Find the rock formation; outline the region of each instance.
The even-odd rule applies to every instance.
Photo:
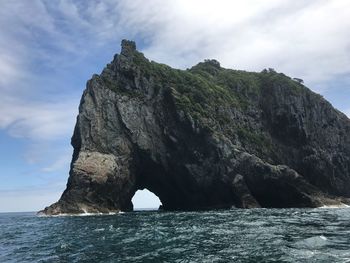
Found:
[[[137,50],[134,42],[123,40],[121,52],[106,67],[100,75],[94,75],[88,82],[82,97],[72,142],[74,150],[67,187],[59,201],[43,210],[44,214],[129,211],[133,209],[131,200],[136,190],[147,188],[161,199],[163,210],[188,210],[239,207],[247,208],[260,207],[315,207],[349,201],[350,193],[350,121],[344,114],[336,110],[321,96],[311,91],[301,83],[271,69],[257,73],[222,68],[217,60],[206,60],[187,70],[180,70],[148,60]]]

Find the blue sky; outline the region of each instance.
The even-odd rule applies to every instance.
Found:
[[[86,83],[93,73],[99,73],[120,49],[120,41],[124,38],[135,40],[139,49],[149,58],[179,68],[189,67],[206,58],[216,58],[224,67],[257,71],[270,67],[291,76],[304,79],[306,85],[326,98],[338,109],[350,116],[350,18],[350,2],[346,0],[267,0],[217,1],[189,0],[169,1],[165,0],[131,1],[122,0],[88,1],[59,0],[55,1],[25,0],[5,0],[1,2],[0,15],[0,211],[29,211],[38,210],[57,200],[64,189],[67,180],[72,149],[70,143],[80,98]],[[157,200],[143,192],[136,197],[135,206],[140,207],[158,206]]]

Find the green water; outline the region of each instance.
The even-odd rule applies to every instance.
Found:
[[[43,217],[38,217],[33,213],[16,213],[0,214],[0,262],[350,262],[350,208],[343,209],[263,209],[243,210],[239,209],[219,211],[195,212],[159,212],[155,211],[135,212],[105,216]]]

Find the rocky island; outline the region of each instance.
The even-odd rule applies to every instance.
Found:
[[[275,208],[294,207],[314,207],[349,203],[350,191],[350,120],[322,97],[305,87],[299,79],[293,79],[270,68],[259,73],[222,68],[217,60],[206,60],[186,70],[175,69],[149,60],[137,50],[134,42],[123,40],[121,52],[105,68],[100,75],[94,75],[88,82],[80,103],[77,121],[72,139],[74,149],[67,187],[59,201],[40,212],[49,215],[68,213],[103,213],[133,210],[132,198],[137,190],[146,188],[158,196],[164,210],[194,210],[238,207],[242,208],[271,207]]]

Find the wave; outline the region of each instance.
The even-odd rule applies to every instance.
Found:
[[[343,203],[339,203],[341,204],[331,205],[324,205],[318,208],[349,208],[350,206]]]
[[[38,217],[77,217],[94,216],[104,216],[113,215],[122,214],[126,213],[124,212],[119,211],[121,212],[117,212],[101,213],[102,212],[93,213],[87,212],[74,214],[62,213],[63,214],[52,215],[38,214]]]

